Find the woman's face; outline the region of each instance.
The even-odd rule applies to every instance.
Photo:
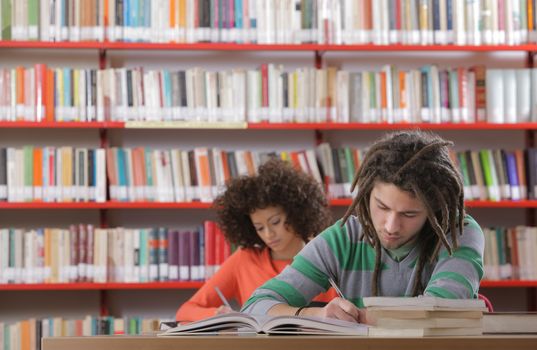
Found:
[[[294,230],[291,226],[286,223],[287,216],[282,207],[268,207],[261,209],[257,209],[250,214],[251,221],[258,235],[261,239],[271,250],[273,259],[292,259],[300,250],[304,244],[302,239]]]

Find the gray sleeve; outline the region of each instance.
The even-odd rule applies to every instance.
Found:
[[[244,305],[242,311],[253,314],[265,314],[270,308],[279,303],[284,303],[296,307],[305,306],[315,297],[329,288],[328,277],[336,278],[341,268],[340,261],[348,252],[350,245],[346,227],[340,227],[340,221],[335,224],[328,228],[320,235],[308,243],[294,259],[293,263],[287,267],[276,277],[268,281],[256,290]]]
[[[483,276],[484,235],[479,225],[469,215],[465,220],[465,225],[462,236],[459,236],[459,246],[450,256],[444,247],[440,252],[438,262],[434,268],[431,278],[423,294],[428,295],[449,298],[476,298],[478,292],[480,281]]]

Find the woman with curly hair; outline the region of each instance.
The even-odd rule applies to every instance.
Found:
[[[241,305],[245,302],[255,289],[281,272],[309,240],[328,226],[331,222],[327,200],[319,183],[310,176],[293,168],[289,163],[276,159],[272,159],[259,167],[257,175],[234,178],[229,181],[225,192],[216,199],[214,205],[217,213],[218,223],[229,243],[240,247],[221,267],[215,275],[202,286],[192,298],[183,304],[176,313],[176,320],[181,321],[193,321],[232,311],[223,305],[214,287],[219,288],[226,299],[234,299]],[[316,301],[328,302],[336,295],[331,291],[320,296]]]
[[[403,131],[390,134],[374,143],[368,150],[353,183],[359,190],[345,216],[307,244],[295,258],[291,266],[256,290],[243,307],[244,312],[257,314],[329,317],[351,321],[367,322],[367,316],[362,309],[364,296],[417,296],[422,295],[453,299],[477,298],[480,281],[483,276],[484,235],[475,220],[465,213],[462,178],[448,156],[451,143],[434,134],[417,131]],[[329,287],[330,278],[337,283],[344,297],[333,298],[325,307],[307,307],[309,300]]]

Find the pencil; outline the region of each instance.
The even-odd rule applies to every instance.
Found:
[[[332,278],[329,278],[328,280],[330,284],[334,289],[339,297],[346,300],[346,298],[345,297]]]
[[[223,303],[223,304],[231,309],[233,309],[232,308],[228,301],[223,294],[220,289],[216,286],[214,288],[217,294]]]

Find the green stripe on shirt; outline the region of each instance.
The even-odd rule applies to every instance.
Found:
[[[483,264],[481,255],[476,251],[472,248],[468,247],[460,247],[454,251],[451,257],[454,258],[459,258],[469,262],[473,265],[477,273],[478,273],[479,279],[482,279],[484,271],[483,270]],[[439,255],[439,261],[443,260],[450,257],[447,250],[443,250]]]
[[[328,277],[319,269],[309,261],[302,256],[298,255],[294,259],[294,260],[291,266],[308,278],[317,284],[321,286],[326,290],[329,288]]]
[[[344,267],[345,263],[349,261],[349,254],[350,250],[349,247],[351,243],[345,226],[341,228],[341,220],[338,220],[335,224],[331,226],[321,233],[320,237],[326,241],[332,253],[338,260],[339,266]]]
[[[348,270],[355,271],[374,271],[375,267],[376,255],[375,248],[370,245],[364,241],[357,243],[353,244],[352,251],[361,253],[355,253],[352,257],[346,267]],[[384,263],[381,262],[380,270],[385,270],[389,267]]]
[[[276,278],[273,278],[265,283],[260,289],[268,289],[273,291],[283,296],[286,300],[289,305],[297,307],[306,305],[307,303],[303,296],[299,291],[289,284]]]
[[[458,299],[458,297],[454,294],[443,288],[431,286],[432,287],[427,287],[424,293],[433,296],[449,299]]]
[[[468,290],[470,295],[475,296],[476,294],[472,287],[472,286],[465,276],[456,272],[444,271],[433,275],[428,283],[434,285],[433,281],[434,282],[440,279],[449,279],[457,282],[463,285]]]
[[[364,308],[365,306],[363,302],[363,298],[361,297],[357,297],[359,298],[355,298],[347,299],[352,303],[357,307],[360,308]]]
[[[321,237],[326,241],[328,246],[332,253],[337,259],[340,266],[343,270],[360,271],[374,271],[376,255],[375,248],[364,241],[354,243],[350,241],[346,227],[347,226],[341,227],[339,221],[330,227],[321,234]],[[381,264],[380,269],[384,270],[388,268],[385,264]]]

